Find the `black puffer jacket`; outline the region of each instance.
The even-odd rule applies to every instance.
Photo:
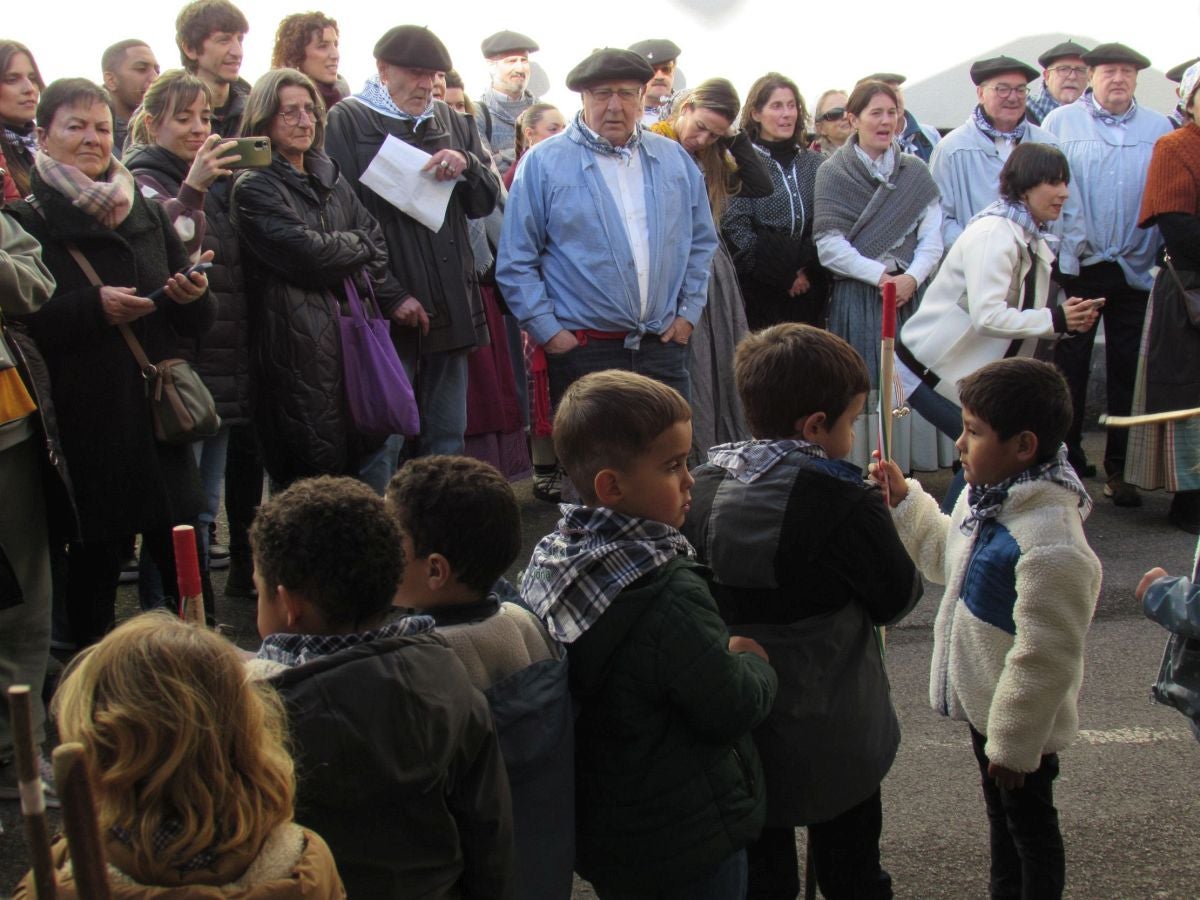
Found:
[[[67,244],[75,244],[107,285],[133,286],[142,297],[163,286],[170,275],[188,266],[187,254],[161,208],[136,194],[131,212],[116,229],[107,229],[43,182],[34,171],[31,191],[41,204],[41,215],[21,200],[8,208],[43,246],[43,260],[58,284],[51,300],[24,321],[48,364],[63,449],[70,467],[84,541],[108,541],[119,535],[151,531],[193,521],[203,505],[191,447],[156,443],[140,368],[117,329],[104,318],[98,292],[67,251]],[[151,361],[178,356],[180,335],[201,335],[212,323],[216,305],[208,292],[195,301],[181,305],[163,296],[157,302],[157,311],[131,324]]]
[[[208,271],[209,288],[217,302],[217,315],[213,327],[198,339],[182,341],[181,356],[193,362],[213,396],[223,424],[240,424],[249,418],[249,335],[247,303],[240,247],[229,216],[229,207],[232,179],[222,178],[210,187],[204,201],[205,227],[202,249],[214,251],[213,268]],[[165,199],[176,196],[189,171],[189,163],[162,147],[137,145],[128,150],[122,162],[140,181],[147,176],[166,193]]]
[[[340,335],[333,295],[342,297],[344,278],[368,273],[385,316],[402,302],[401,289],[388,269],[386,248],[379,227],[338,172],[336,164],[320,151],[311,151],[305,156],[306,175],[277,154],[269,167],[240,174],[233,188],[231,218],[243,250],[251,308],[252,416],[268,474],[281,484],[320,474],[356,473],[360,460],[380,441],[358,435],[350,422],[345,399]]]

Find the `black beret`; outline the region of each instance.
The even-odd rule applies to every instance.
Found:
[[[540,49],[538,44],[527,36],[513,31],[506,30],[494,34],[484,39],[481,43],[481,50],[484,57],[489,58],[500,57],[517,51],[532,52]]]
[[[634,43],[627,49],[638,54],[652,65],[676,59],[682,52],[678,46],[670,40],[662,39],[649,39]]]
[[[1130,64],[1139,70],[1147,68],[1151,65],[1150,60],[1136,51],[1120,43],[1114,42],[1100,45],[1082,57],[1085,63],[1090,66],[1095,66],[1103,64]]]
[[[571,91],[580,91],[592,84],[603,81],[624,80],[636,81],[642,83],[649,81],[655,74],[651,65],[639,54],[631,50],[604,48],[594,52],[571,70],[565,82]]]
[[[860,84],[867,81],[880,81],[892,85],[901,85],[907,80],[905,75],[888,72],[877,72],[860,79],[857,83]]]
[[[396,66],[447,72],[453,65],[447,49],[438,37],[425,27],[409,25],[393,27],[381,37],[374,47],[374,58]]]
[[[978,86],[988,79],[1004,73],[1015,72],[1024,76],[1027,82],[1037,79],[1040,73],[1027,64],[1008,56],[1002,55],[995,57],[977,61],[970,66],[970,76],[974,84]]]
[[[1044,68],[1049,68],[1051,63],[1059,59],[1067,57],[1082,57],[1089,52],[1088,48],[1069,40],[1056,45],[1038,56],[1038,63]]]
[[[1185,72],[1194,64],[1200,61],[1200,57],[1197,57],[1180,64],[1172,68],[1165,73],[1165,77],[1169,80],[1176,83],[1181,83]]]

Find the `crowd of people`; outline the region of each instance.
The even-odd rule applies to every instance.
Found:
[[[251,83],[240,74],[248,18],[229,0],[190,0],[175,20],[181,67],[163,71],[148,44],[130,38],[102,52],[100,84],[74,73],[45,82],[31,47],[0,39],[0,492],[0,682],[43,684],[51,650],[75,657],[58,693],[59,735],[86,745],[110,862],[129,884],[270,887],[290,878],[321,895],[568,898],[574,870],[606,897],[794,897],[799,887],[794,828],[808,826],[817,880],[826,897],[891,897],[879,852],[881,789],[900,739],[874,629],[904,617],[921,597],[921,576],[948,585],[936,631],[931,697],[940,713],[969,722],[992,827],[994,896],[1057,896],[1065,874],[1051,785],[1075,727],[1084,634],[1098,595],[1099,567],[1079,525],[1090,507],[1082,432],[1096,325],[1106,330],[1107,410],[1119,415],[1196,406],[1199,313],[1187,304],[1200,272],[1200,62],[1177,67],[1179,106],[1169,117],[1137,103],[1136,82],[1150,60],[1122,43],[1055,45],[1033,65],[1002,55],[970,66],[977,106],[944,137],[906,108],[902,75],[880,71],[807,101],[788,75],[768,71],[744,94],[721,76],[675,91],[679,45],[662,38],[593,51],[565,76],[581,108],[561,111],[529,91],[533,38],[504,30],[480,42],[490,86],[473,99],[441,39],[423,26],[393,26],[374,45],[375,72],[356,93],[340,74],[339,24],[323,13],[295,13],[278,24],[269,71]],[[158,612],[114,628],[116,592],[139,535],[142,610],[175,606],[174,525],[194,525],[207,612],[219,617],[208,571],[227,555],[226,597],[257,597],[262,648],[251,660]],[[1172,491],[1171,522],[1200,534],[1200,428],[1195,419],[1108,433],[1103,493],[1120,507],[1140,504],[1139,488]],[[369,361],[351,350],[347,316],[361,307],[386,335],[372,350],[410,390],[414,428],[367,426],[351,395]],[[173,358],[192,364],[221,422],[186,442],[163,440],[146,395]],[[399,142],[422,154],[420,175],[445,191],[439,226],[379,188],[379,164]],[[538,499],[568,504],[515,590],[500,578],[522,550],[513,482],[531,477]],[[895,386],[880,383],[884,293],[898,305]],[[903,473],[947,465],[962,460],[941,506]],[[7,710],[0,711],[0,797],[17,797]],[[889,458],[869,467],[879,417],[895,418]],[[866,568],[846,553],[866,540],[877,550]],[[227,549],[214,543],[221,502],[230,527]],[[45,741],[44,708],[35,703],[35,740]],[[1046,591],[1064,605],[1048,618]]]

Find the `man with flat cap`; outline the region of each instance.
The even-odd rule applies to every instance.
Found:
[[[640,124],[648,128],[658,122],[669,118],[671,101],[673,97],[676,62],[682,51],[675,43],[666,39],[647,39],[630,45],[629,50],[640,55],[654,71],[645,86],[644,106]]]
[[[538,100],[527,89],[531,71],[529,54],[539,49],[538,44],[525,35],[512,31],[502,31],[483,39],[481,49],[488,66],[490,86],[478,99],[478,114],[476,122],[502,175],[514,163],[516,122],[519,115]]]
[[[963,124],[946,135],[933,151],[929,169],[941,193],[943,242],[947,251],[974,215],[999,199],[999,173],[1012,150],[1021,142],[1058,144],[1057,139],[1048,132],[1026,121],[1026,96],[1028,83],[1039,76],[1037,70],[1011,57],[1001,56],[977,61],[971,66],[970,75],[976,87],[978,104]],[[1062,227],[1078,227],[1078,204],[1069,202],[1055,232],[1061,234]]]
[[[1143,55],[1120,43],[1105,43],[1082,56],[1089,69],[1090,88],[1075,102],[1053,110],[1043,126],[1057,137],[1071,167],[1070,193],[1080,199],[1083,228],[1076,233],[1065,233],[1058,254],[1059,281],[1069,296],[1106,299],[1101,311],[1106,337],[1107,406],[1109,414],[1124,415],[1130,411],[1141,331],[1160,239],[1157,228],[1138,228],[1143,190],[1154,143],[1173,129],[1164,115],[1138,104],[1135,97],[1138,72],[1151,64]],[[1080,442],[1095,328],[1055,346],[1055,360],[1069,381],[1074,405],[1074,419],[1066,440],[1072,463],[1082,475],[1089,468]],[[1108,429],[1104,458],[1107,481],[1104,493],[1120,506],[1138,506],[1141,501],[1136,488],[1122,480],[1129,432],[1122,429]]]
[[[1060,106],[1071,103],[1078,99],[1087,86],[1087,66],[1082,57],[1089,50],[1085,47],[1070,40],[1054,46],[1040,55],[1037,60],[1042,67],[1041,76],[1042,80],[1041,91],[1036,95],[1031,95],[1028,101],[1026,117],[1036,125],[1040,125],[1049,113]]]
[[[443,454],[461,454],[466,423],[467,354],[489,340],[468,234],[467,218],[481,218],[491,213],[500,195],[500,182],[487,162],[477,130],[468,119],[433,97],[434,73],[449,71],[453,65],[444,44],[428,29],[407,25],[392,28],[374,45],[377,73],[369,78],[361,92],[340,102],[329,113],[325,146],[383,230],[392,270],[408,295],[393,315],[398,346],[407,367],[417,372],[415,383],[422,427],[421,452]],[[431,155],[425,167],[437,181],[456,181],[441,228],[434,232],[398,209],[359,181],[389,135]],[[391,444],[398,455],[398,441]]]
[[[643,129],[640,124],[645,85],[654,72],[639,53],[605,48],[592,54],[568,74],[567,87],[582,94],[582,109],[561,135],[535,145],[522,159],[510,191],[497,259],[497,279],[509,306],[531,337],[546,350],[552,404],[557,404],[567,386],[585,373],[613,368],[631,370],[662,381],[689,397],[688,340],[707,300],[708,273],[717,238],[703,180],[698,168],[679,143]]]
[[[920,123],[912,112],[905,108],[904,96],[901,85],[907,80],[905,75],[889,72],[876,72],[859,80],[859,84],[868,81],[880,81],[892,87],[899,100],[900,114],[904,121],[904,127],[895,139],[902,152],[917,156],[928,165],[935,147],[940,141],[940,134],[935,128]]]

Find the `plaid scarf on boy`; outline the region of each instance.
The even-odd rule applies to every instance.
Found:
[[[93,180],[74,166],[56,161],[44,152],[38,152],[35,158],[35,167],[39,175],[47,185],[71,201],[75,207],[97,219],[101,224],[110,229],[116,229],[129,214],[132,208],[136,187],[134,177],[117,159],[111,157],[109,170],[104,178]]]
[[[963,534],[971,535],[979,524],[998,516],[1010,490],[1017,485],[1042,480],[1053,482],[1077,495],[1081,518],[1086,519],[1090,513],[1093,503],[1084,485],[1067,459],[1067,446],[1062,444],[1055,458],[1032,467],[995,485],[971,485],[968,495],[969,512],[959,527]]]
[[[727,471],[737,481],[750,484],[771,470],[780,460],[793,451],[798,451],[812,458],[827,459],[827,453],[818,445],[800,439],[782,439],[778,440],[751,440],[720,445],[709,449],[708,461]]]
[[[365,643],[388,638],[422,634],[434,629],[434,619],[426,615],[410,615],[386,624],[375,630],[359,633],[328,635],[274,633],[266,637],[256,657],[292,667]]]
[[[599,618],[622,589],[681,554],[693,559],[695,551],[680,532],[664,523],[625,515],[608,509],[560,504],[561,518],[556,530],[538,543],[521,583],[521,593],[526,604],[543,622],[552,635],[562,643],[571,643],[583,635]]]

